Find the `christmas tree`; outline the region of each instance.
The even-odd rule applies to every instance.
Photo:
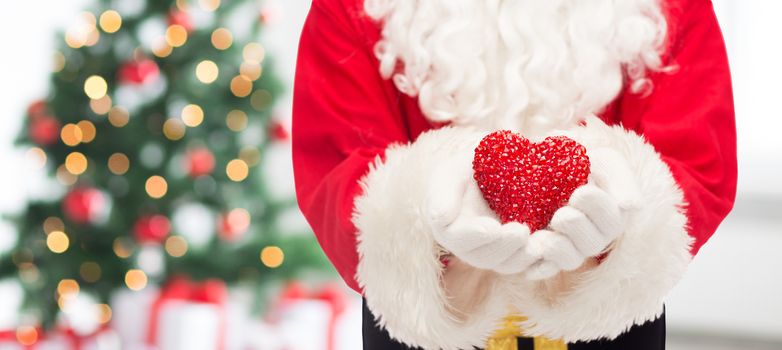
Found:
[[[312,235],[291,233],[284,222],[296,210],[294,198],[276,196],[263,160],[268,150],[287,141],[286,127],[272,116],[272,107],[282,88],[265,48],[257,41],[265,19],[261,4],[254,2],[207,0],[139,0],[103,1],[81,16],[80,22],[63,33],[64,41],[56,54],[49,96],[29,106],[25,130],[18,140],[51,173],[54,185],[50,199],[32,201],[22,215],[10,218],[20,232],[16,249],[0,259],[0,278],[18,278],[26,291],[26,308],[50,326],[66,303],[80,293],[90,294],[104,309],[112,292],[122,289],[140,290],[179,275],[198,280],[216,278],[231,284],[251,285],[254,290],[326,265]]]

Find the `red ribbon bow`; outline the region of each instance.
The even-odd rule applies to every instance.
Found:
[[[70,344],[72,350],[78,350],[82,349],[84,341],[88,340],[92,338],[109,329],[108,325],[104,324],[97,329],[93,332],[85,335],[79,334],[72,328],[68,327],[61,327],[59,330],[59,334],[66,338]]]

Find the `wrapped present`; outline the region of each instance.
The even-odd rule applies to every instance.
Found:
[[[199,284],[180,277],[173,279],[163,287],[158,297],[152,305],[149,326],[147,334],[147,345],[156,347],[162,350],[196,349],[213,350],[226,350],[226,312],[225,305],[228,293],[225,284],[218,280],[208,280]]]
[[[283,348],[293,350],[328,350],[345,349],[339,345],[339,326],[349,305],[349,300],[346,294],[341,288],[331,284],[317,290],[310,290],[300,283],[295,282],[288,285],[282,292],[272,307],[269,317],[269,321],[276,329],[276,333],[281,337],[284,344]],[[360,329],[359,324],[355,324],[356,330]]]
[[[121,291],[113,295],[111,306],[113,311],[112,326],[119,334],[124,349],[141,350],[156,349],[163,350],[198,349],[221,350],[246,350],[247,328],[249,324],[247,312],[249,302],[244,302],[241,295],[235,295],[228,301],[228,291],[224,283],[218,280],[209,280],[202,282],[195,282],[183,277],[178,277],[172,279],[159,289],[149,288],[139,291]]]
[[[148,325],[151,313],[151,307],[159,294],[159,290],[151,286],[139,291],[123,290],[113,293],[110,304],[112,311],[111,327],[116,331],[123,345],[123,349],[130,349],[135,350],[144,348],[149,329]]]

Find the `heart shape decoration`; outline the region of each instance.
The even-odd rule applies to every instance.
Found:
[[[549,137],[539,143],[534,143],[522,136],[506,130],[501,130],[490,134],[483,138],[475,150],[473,163],[474,177],[489,206],[500,218],[503,223],[515,221],[527,224],[532,232],[547,226],[553,216],[555,211],[565,205],[576,188],[587,183],[587,179],[590,172],[590,163],[585,147],[574,140],[564,136]]]

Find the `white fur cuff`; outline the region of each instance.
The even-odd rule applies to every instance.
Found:
[[[602,338],[613,339],[632,326],[657,318],[662,311],[663,299],[684,274],[691,257],[689,249],[692,241],[686,230],[687,220],[683,210],[684,198],[669,169],[651,145],[647,144],[642,137],[617,126],[611,127],[592,117],[584,128],[579,128],[569,135],[586,146],[587,150],[607,147],[615,150],[628,159],[634,176],[640,186],[642,206],[629,217],[625,231],[614,243],[608,256],[599,264],[592,264],[577,271],[564,273],[552,279],[533,283],[514,280],[514,306],[529,320],[522,325],[528,334],[569,341],[587,341]]]
[[[353,221],[358,230],[358,249],[360,258],[356,275],[369,308],[392,337],[406,344],[433,350],[467,349],[484,346],[486,338],[492,334],[508,311],[507,293],[498,290],[503,277],[495,273],[473,268],[452,257],[446,270],[440,260],[441,252],[428,225],[422,220],[426,199],[428,179],[441,162],[456,155],[472,158],[473,150],[484,134],[471,129],[446,127],[424,133],[412,144],[392,146],[386,150],[385,161],[377,160],[361,183],[364,193],[355,199],[355,211]]]

